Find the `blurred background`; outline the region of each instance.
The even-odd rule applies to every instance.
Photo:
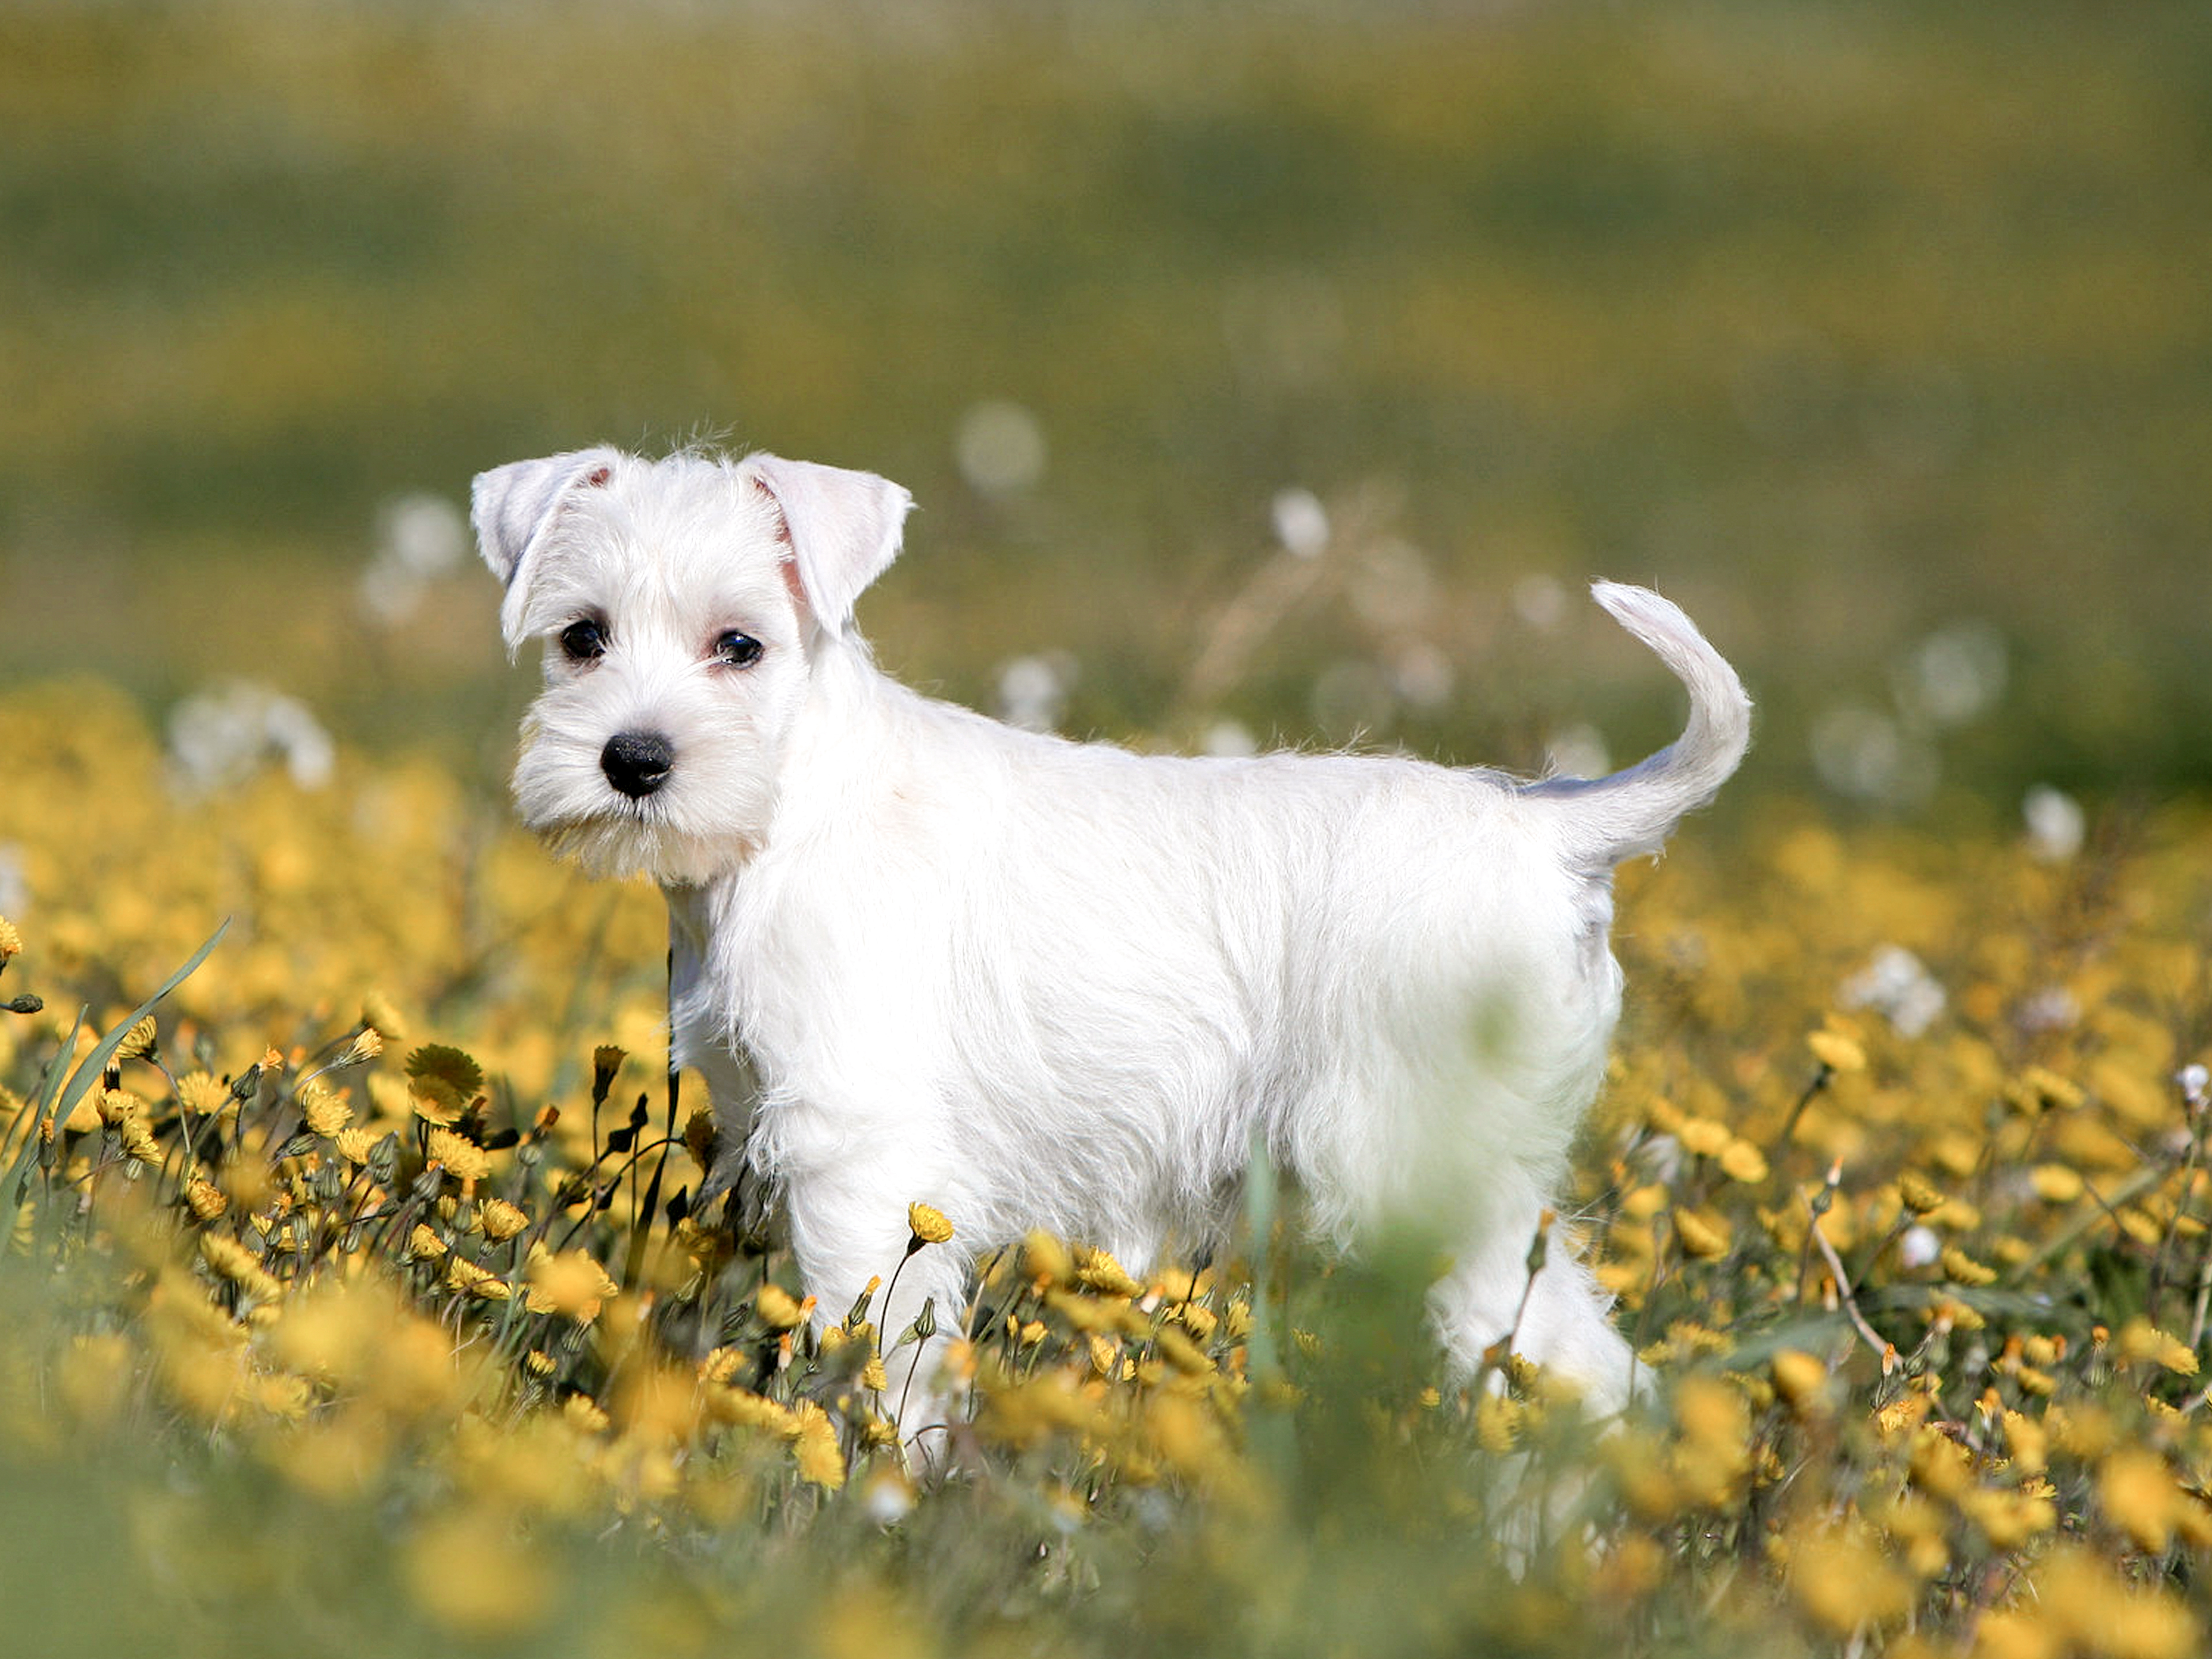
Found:
[[[180,766],[219,773],[258,743],[311,776],[348,744],[431,746],[493,785],[535,671],[507,666],[463,518],[470,476],[498,462],[606,440],[648,449],[701,438],[883,471],[917,495],[905,554],[860,610],[886,666],[945,695],[1071,732],[1191,745],[1360,743],[1527,767],[1618,764],[1673,731],[1676,692],[1581,596],[1592,574],[1656,583],[1681,601],[1742,669],[1763,711],[1745,795],[1819,789],[1851,812],[2014,814],[2036,784],[2090,798],[2203,789],[2212,758],[2212,7],[2188,3],[1295,3],[255,4],[211,3],[0,6],[0,684],[88,674],[120,684],[167,726]]]

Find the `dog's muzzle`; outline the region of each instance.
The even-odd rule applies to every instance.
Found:
[[[609,739],[601,754],[601,769],[612,787],[634,801],[652,794],[660,788],[672,774],[675,754],[672,745],[661,734],[648,732],[622,732]]]

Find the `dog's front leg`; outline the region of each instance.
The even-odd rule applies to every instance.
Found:
[[[950,1345],[964,1332],[971,1256],[963,1240],[921,1243],[909,1229],[912,1165],[894,1158],[858,1158],[849,1155],[833,1167],[789,1175],[784,1182],[792,1247],[804,1288],[817,1299],[817,1322],[826,1324],[843,1320],[875,1283],[869,1316],[877,1326],[886,1379],[881,1412],[897,1425],[901,1441],[922,1464],[940,1463],[951,1405],[939,1379]],[[930,1328],[901,1345],[901,1337],[919,1322]]]
[[[665,888],[670,919],[669,1002],[672,1069],[694,1068],[707,1082],[715,1129],[711,1164],[693,1204],[701,1210],[736,1187],[746,1167],[746,1151],[759,1107],[760,1084],[750,1056],[733,1043],[721,998],[708,977],[706,959],[708,927],[703,892],[696,888]]]

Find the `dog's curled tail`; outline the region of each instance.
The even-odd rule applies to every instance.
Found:
[[[1645,588],[1601,580],[1592,585],[1593,597],[1627,630],[1656,653],[1689,690],[1691,712],[1678,740],[1636,765],[1597,780],[1553,778],[1529,786],[1530,796],[1569,805],[1559,831],[1571,847],[1593,866],[1607,868],[1638,854],[1656,853],[1681,817],[1710,801],[1738,767],[1749,744],[1752,704],[1734,670],[1676,605]]]

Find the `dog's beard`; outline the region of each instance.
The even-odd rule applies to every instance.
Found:
[[[632,800],[613,789],[599,767],[600,735],[565,736],[542,726],[532,732],[513,779],[519,817],[550,849],[599,878],[642,875],[665,885],[702,885],[739,866],[757,851],[773,804],[772,792],[745,770],[722,764],[699,743],[679,750],[678,772],[659,792]]]
[[[749,841],[728,838],[708,842],[656,818],[650,810],[623,806],[597,816],[526,823],[551,852],[577,863],[587,874],[605,879],[642,875],[663,885],[702,885],[743,862],[754,849]]]

